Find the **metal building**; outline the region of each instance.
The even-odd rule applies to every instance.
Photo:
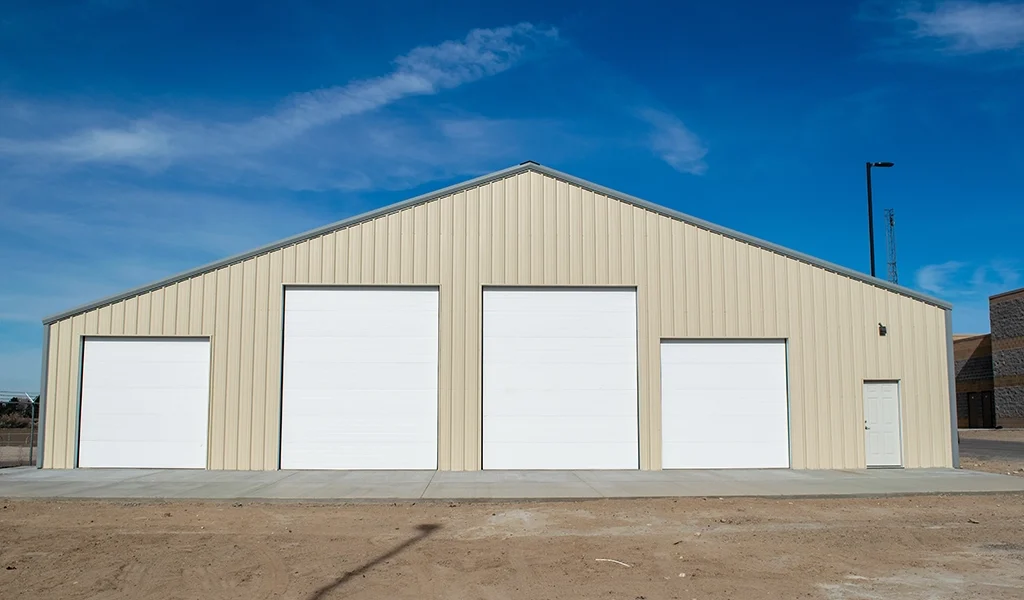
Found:
[[[166,467],[222,469],[585,469],[950,467],[957,463],[949,304],[529,162],[341,222],[48,318],[44,322],[44,436],[41,466],[48,467]]]
[[[1024,427],[1024,287],[988,297],[991,334],[955,335],[953,345],[956,375],[956,401],[959,426],[977,428],[1006,427]]]

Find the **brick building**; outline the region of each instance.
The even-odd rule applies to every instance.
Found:
[[[994,401],[996,416],[996,424],[1006,427],[1024,427],[1024,288],[990,297],[990,313]]]
[[[991,334],[968,334],[966,335],[954,335],[954,354],[956,377],[956,393],[958,428],[989,428],[995,426],[995,416],[993,392],[993,376]]]
[[[959,427],[1024,427],[1024,288],[989,297],[991,334],[961,335],[954,336],[954,353],[956,377],[957,414]]]

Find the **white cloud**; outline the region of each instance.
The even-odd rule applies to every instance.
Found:
[[[1012,2],[963,0],[938,0],[910,1],[864,0],[857,19],[873,25],[876,29],[872,45],[875,58],[931,62],[938,60],[968,64],[975,63],[990,68],[1015,68],[1024,66],[1024,3],[1017,1]]]
[[[8,177],[0,188],[0,240],[0,264],[4,265],[4,287],[0,296],[0,328],[7,336],[0,338],[0,388],[36,391],[38,387],[42,317],[156,280],[190,268],[271,242],[362,210],[365,206],[334,204],[341,214],[330,214],[295,203],[287,205],[253,195],[249,198],[204,192],[153,190],[125,184],[77,182],[71,187],[64,182],[22,181]]]
[[[928,265],[922,267],[916,272],[915,277],[917,287],[927,292],[940,295],[945,294],[948,286],[950,277],[962,268],[965,263],[957,261],[949,261],[944,263]]]
[[[916,286],[925,291],[952,299],[982,295],[986,297],[1011,289],[1019,283],[1021,273],[1014,263],[996,260],[985,264],[975,265],[960,261],[949,261],[937,264],[926,265],[918,269],[915,275]]]
[[[10,242],[0,246],[0,260],[8,283],[0,297],[0,323],[38,323],[44,316],[280,239],[363,210],[364,206],[352,206],[337,216],[252,195],[248,198],[209,193],[161,191],[120,184],[79,184],[71,195],[63,186],[34,182],[13,182],[0,192],[0,237]],[[22,236],[36,243],[20,243]]]
[[[564,157],[578,158],[596,147],[636,150],[634,139],[681,173],[705,173],[705,145],[675,116],[658,110],[634,111],[648,95],[637,88],[621,90],[612,103],[600,94],[592,95],[587,111],[550,118],[490,118],[427,97],[502,73],[562,43],[557,30],[524,23],[505,27],[473,30],[463,39],[412,49],[374,76],[334,87],[288,95],[271,109],[218,105],[204,111],[176,109],[133,109],[97,102],[69,101],[64,94],[29,99],[0,94],[0,245],[0,264],[6,265],[7,286],[0,298],[0,325],[23,332],[36,327],[44,316],[363,211],[395,197],[383,190],[407,190],[430,181],[475,175],[531,158],[555,164]],[[17,333],[0,342],[0,356],[38,339],[35,334]],[[601,110],[600,134],[585,119]],[[17,368],[33,372],[36,358]],[[354,193],[368,190],[379,192],[361,199]],[[571,86],[595,83],[573,79]],[[0,380],[6,376],[0,359]]]
[[[988,297],[1020,286],[1021,272],[1016,263],[996,260],[984,264],[975,264],[959,261],[954,261],[922,266],[915,274],[915,283],[917,288],[936,295],[953,303],[954,328],[956,332],[977,333],[988,331],[989,326],[988,309]]]
[[[32,151],[50,152],[77,161],[101,161],[118,162],[143,157],[161,157],[168,156],[174,151],[171,134],[152,124],[138,121],[125,130],[107,129],[96,129],[77,133],[56,142],[41,142],[27,145],[25,149]]]
[[[911,24],[910,34],[916,39],[934,42],[945,52],[957,54],[974,54],[995,51],[1008,51],[1024,47],[1024,3],[989,2],[946,1],[925,8],[918,4],[905,6],[898,18]]]
[[[706,173],[708,167],[704,159],[708,150],[699,137],[687,128],[681,120],[669,113],[650,108],[645,108],[638,111],[638,116],[653,128],[648,137],[648,143],[651,150],[674,169],[680,172],[698,175]]]
[[[408,97],[434,94],[501,73],[558,39],[558,30],[522,23],[513,26],[473,30],[462,40],[417,48],[395,59],[393,71],[380,77],[354,81],[345,85],[296,94],[286,98],[273,112],[238,122],[207,121],[163,115],[154,115],[142,118],[115,117],[116,124],[89,127],[43,139],[0,138],[0,156],[67,164],[86,163],[126,165],[149,170],[165,168],[183,163],[210,167],[211,161],[228,162],[232,167],[245,169],[247,159],[287,145],[318,130],[352,117],[372,113]]]

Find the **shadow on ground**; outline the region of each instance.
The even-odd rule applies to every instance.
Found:
[[[442,526],[438,524],[421,524],[416,527],[419,533],[385,553],[363,564],[357,568],[344,574],[332,582],[319,588],[307,600],[322,600],[329,594],[345,585],[351,579],[364,573],[376,565],[397,555],[412,546],[428,537]]]

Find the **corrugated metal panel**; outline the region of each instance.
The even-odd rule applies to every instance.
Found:
[[[440,285],[439,468],[460,470],[480,468],[480,307],[483,285],[615,285],[638,286],[641,458],[643,468],[660,468],[660,339],[693,337],[780,338],[788,339],[793,467],[800,468],[855,468],[864,466],[862,383],[865,379],[900,379],[907,467],[950,466],[951,460],[944,337],[946,316],[941,308],[601,194],[537,172],[524,172],[281,248],[55,323],[51,329],[45,467],[65,467],[73,465],[80,337],[83,332],[114,335],[210,335],[212,342],[210,469],[275,469],[279,444],[282,284]],[[879,337],[877,323],[887,324],[889,335]]]

